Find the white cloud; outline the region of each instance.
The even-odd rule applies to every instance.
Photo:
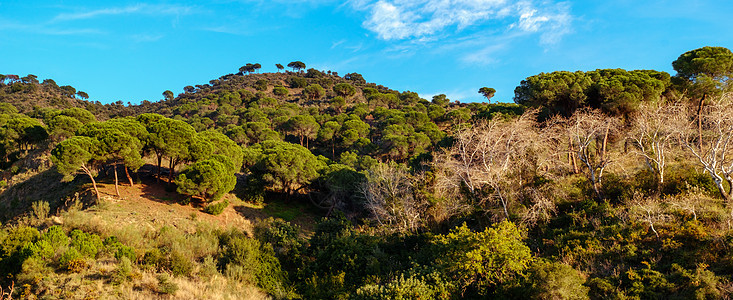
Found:
[[[450,31],[458,32],[470,27],[490,24],[492,26],[504,26],[506,30],[516,30],[527,33],[540,33],[540,42],[544,44],[550,44],[558,41],[565,35],[569,33],[572,20],[569,4],[562,2],[556,3],[537,0],[514,1],[504,0],[380,0],[376,1],[352,0],[352,8],[359,10],[367,11],[367,19],[363,22],[363,26],[376,34],[382,40],[416,40],[423,39]]]

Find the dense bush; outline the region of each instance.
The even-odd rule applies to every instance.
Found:
[[[204,212],[214,215],[220,215],[229,204],[228,200],[224,200],[217,203],[213,203],[209,204],[204,208]]]
[[[537,299],[588,299],[588,287],[584,286],[585,280],[582,274],[578,271],[567,265],[561,263],[542,260],[537,260],[529,269],[530,297]]]
[[[293,292],[287,282],[287,274],[282,270],[279,262],[272,248],[269,244],[262,244],[258,240],[246,237],[243,234],[232,231],[223,235],[220,240],[221,250],[219,257],[219,265],[221,270],[226,271],[232,274],[231,270],[237,269],[239,274],[249,274],[256,285],[279,298],[284,297]]]

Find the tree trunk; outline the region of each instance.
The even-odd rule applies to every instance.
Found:
[[[700,100],[697,111],[697,115],[698,133],[698,144],[700,153],[703,153],[702,134],[702,124],[701,115],[704,102],[706,98],[707,94],[704,94],[702,98]]]
[[[730,203],[731,199],[731,195],[726,191],[722,183],[723,182],[715,181],[717,189],[718,187],[719,192],[726,202],[726,203]]]
[[[498,187],[499,186],[494,186],[494,190],[495,190],[500,200],[502,205],[503,211],[507,220],[509,220],[509,216],[507,207],[507,203],[501,192]]]
[[[173,178],[174,168],[174,161],[172,157],[171,157],[169,161],[169,174],[168,181],[167,185],[170,186],[171,183]]]
[[[162,156],[158,154],[157,157],[157,175],[156,179],[157,178],[156,182],[159,183],[161,175],[161,168],[162,160]]]
[[[115,180],[115,191],[117,196],[120,197],[119,189],[118,186],[119,186],[118,183],[117,164],[116,162],[114,165],[113,163],[113,169]]]
[[[569,139],[570,153],[570,159],[572,167],[573,173],[573,174],[577,174],[579,172],[577,162],[574,154],[575,152],[574,146],[572,142],[572,138]]]
[[[91,180],[93,184],[93,188],[94,188],[98,204],[100,200],[101,199],[100,194],[95,181],[93,175],[89,169],[84,165],[82,163],[82,166],[81,166],[84,172],[88,175]]]
[[[607,142],[610,129],[610,124],[609,124],[606,129],[602,142],[602,147],[600,155],[600,159],[602,164],[605,163],[606,152],[607,146]],[[600,177],[599,180],[600,182]]]
[[[128,171],[128,170],[127,166],[124,166],[125,173],[127,178],[129,182],[131,187],[135,186],[134,185],[133,179],[131,177]]]
[[[602,200],[603,198],[603,196],[600,190],[600,185],[598,182],[594,182],[592,183],[594,190],[594,191],[598,200]]]

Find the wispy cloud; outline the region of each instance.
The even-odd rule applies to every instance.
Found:
[[[130,35],[131,40],[137,43],[150,42],[154,42],[159,40],[165,36],[158,34],[136,34],[131,36]]]
[[[377,34],[380,39],[387,40],[413,40],[428,39],[432,36],[448,32],[456,33],[471,27],[486,25],[497,26],[505,26],[505,30],[518,30],[523,32],[540,34],[540,42],[544,44],[555,43],[571,31],[572,18],[569,5],[564,2],[555,3],[546,1],[525,0],[521,1],[497,0],[381,0],[376,1],[352,0],[351,4],[354,9],[367,11],[367,17],[363,24],[365,28]]]
[[[155,15],[173,15],[177,16],[190,14],[194,11],[192,7],[175,5],[160,5],[139,4],[131,6],[106,8],[81,11],[70,13],[61,13],[55,16],[50,22],[71,21],[89,19],[107,16],[136,14]]]
[[[93,35],[104,34],[104,32],[98,29],[90,28],[60,28],[43,24],[24,24],[13,22],[4,21],[0,20],[0,31],[7,30],[21,32],[26,32],[36,34],[61,36],[68,35]]]
[[[245,30],[241,27],[237,27],[226,25],[218,25],[220,26],[206,27],[201,28],[201,30],[218,33],[222,33],[236,35],[241,35],[245,33]]]
[[[330,49],[334,50],[335,49],[347,50],[353,53],[360,51],[364,46],[365,45],[361,42],[357,43],[351,43],[345,39],[343,39],[338,41],[332,42]]]
[[[462,57],[461,60],[466,63],[471,64],[489,64],[498,62],[498,60],[494,55],[501,50],[505,49],[508,46],[505,44],[492,44],[485,47],[477,51],[470,52]]]

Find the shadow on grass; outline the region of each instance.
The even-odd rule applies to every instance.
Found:
[[[148,164],[140,168],[136,174],[138,181],[141,186],[141,195],[139,196],[152,201],[167,204],[181,203],[189,197],[180,194],[176,192],[177,187],[176,187],[175,183],[167,183],[167,169],[163,168],[166,171],[161,174],[161,180],[157,180],[156,175],[157,173],[156,166]],[[202,203],[192,202],[195,207],[197,203],[200,207]]]
[[[268,193],[265,197],[265,202],[261,205],[250,204],[244,205],[238,205],[233,207],[239,214],[248,219],[263,219],[271,217],[275,218],[279,218],[297,225],[307,232],[312,231],[317,220],[324,216],[324,212],[316,208],[305,198],[296,196],[290,197],[286,197],[281,194]]]
[[[52,214],[58,210],[67,208],[69,203],[75,201],[81,201],[83,209],[95,204],[96,202],[90,179],[84,175],[80,175],[70,182],[62,182],[63,176],[58,173],[54,166],[51,169],[38,173],[23,181],[12,185],[0,194],[0,222],[5,223],[29,212],[33,202],[44,201],[49,203],[50,211]]]

